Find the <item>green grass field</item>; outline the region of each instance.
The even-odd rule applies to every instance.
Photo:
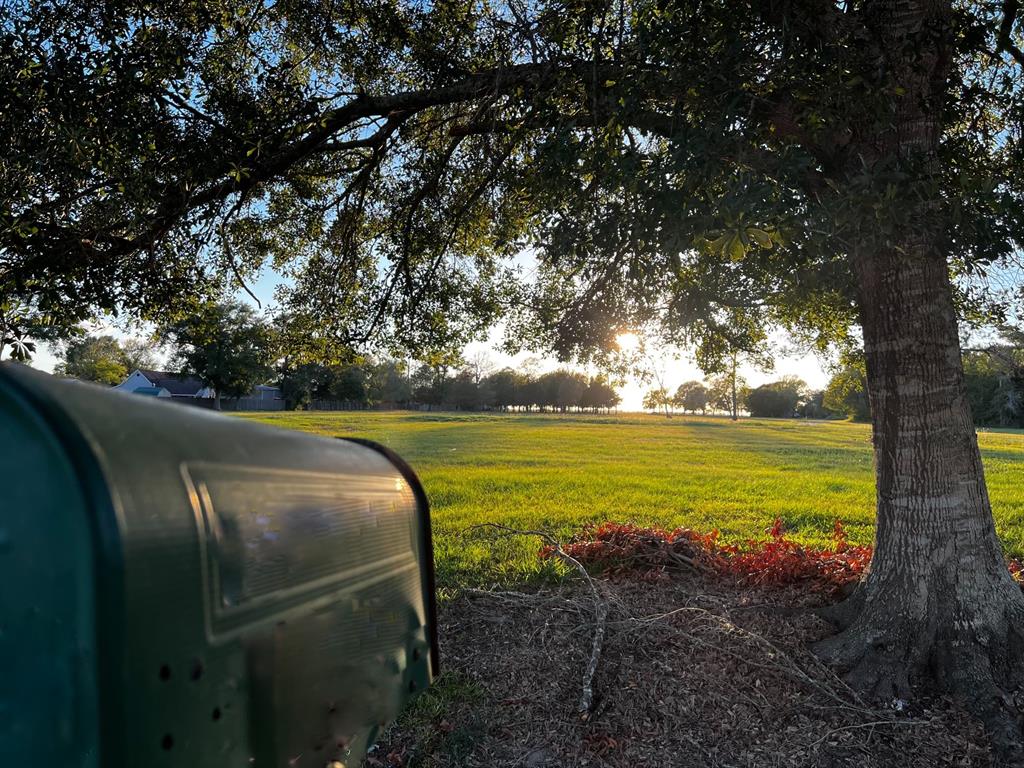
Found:
[[[328,436],[360,436],[383,442],[408,460],[420,476],[432,503],[439,584],[443,586],[490,584],[536,578],[552,567],[537,560],[538,540],[513,538],[493,541],[467,528],[490,520],[518,528],[542,528],[565,538],[585,523],[609,520],[704,530],[719,529],[726,540],[760,538],[775,517],[781,516],[795,540],[826,545],[835,519],[843,520],[853,542],[869,543],[872,536],[874,489],[869,427],[845,422],[804,422],[793,420],[740,420],[690,417],[511,415],[385,412],[299,412],[243,415],[263,422]],[[980,438],[995,517],[1007,553],[1024,556],[1024,433],[983,431]]]

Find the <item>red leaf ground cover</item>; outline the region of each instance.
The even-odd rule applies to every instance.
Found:
[[[684,527],[669,531],[659,528],[609,522],[587,526],[562,547],[563,551],[589,568],[606,575],[658,576],[672,570],[691,568],[712,573],[720,577],[755,586],[781,586],[801,584],[811,589],[830,592],[859,579],[871,559],[872,547],[850,544],[841,522],[835,521],[832,547],[819,549],[801,544],[787,537],[781,519],[777,519],[762,540],[751,540],[738,544],[721,543],[717,529],[705,534]],[[546,558],[558,557],[554,547],[546,546],[539,553]]]
[[[800,584],[813,590],[830,593],[860,579],[872,556],[872,546],[850,544],[841,521],[835,520],[831,548],[813,548],[787,538],[782,518],[777,518],[762,540],[751,539],[739,544],[720,543],[718,530],[702,533],[686,528],[671,530],[610,522],[586,526],[561,548],[564,552],[592,570],[607,576],[626,576],[644,579],[660,578],[670,571],[690,568],[752,586],[787,586]],[[1024,587],[1024,562],[1014,557],[1006,563],[1014,579]],[[557,558],[555,547],[545,546],[539,551],[542,558]]]

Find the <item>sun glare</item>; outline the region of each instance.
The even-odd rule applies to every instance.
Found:
[[[631,352],[636,350],[640,345],[640,338],[636,333],[630,332],[625,332],[617,335],[616,338],[616,343],[619,349],[625,352]]]

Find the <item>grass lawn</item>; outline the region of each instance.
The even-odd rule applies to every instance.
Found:
[[[564,538],[586,523],[609,520],[704,530],[719,529],[726,540],[760,538],[775,517],[781,516],[794,539],[826,545],[835,518],[844,521],[852,542],[869,543],[872,537],[874,490],[869,427],[845,422],[804,422],[793,420],[740,420],[698,417],[510,415],[386,412],[245,413],[242,417],[327,436],[359,436],[382,442],[401,454],[419,474],[432,504],[439,586],[478,585],[537,578],[553,566],[537,560],[538,541],[516,538],[494,541],[466,528],[489,520],[520,528],[542,528]],[[994,430],[979,434],[997,526],[1008,554],[1024,555],[1024,433]]]

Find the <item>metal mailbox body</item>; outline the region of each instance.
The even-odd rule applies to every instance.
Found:
[[[3,364],[0,375],[0,765],[10,768],[57,766],[84,768],[183,766],[190,768],[356,766],[381,728],[416,690],[427,687],[438,670],[432,552],[427,501],[413,471],[387,450],[367,443],[321,438],[48,376],[15,364]]]

